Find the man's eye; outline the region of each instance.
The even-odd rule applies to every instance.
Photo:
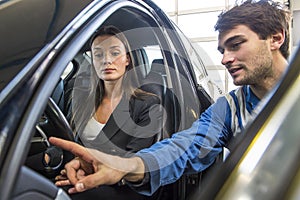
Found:
[[[231,50],[238,50],[239,49],[241,44],[243,43],[241,42],[235,42],[237,43],[233,43],[230,47]]]

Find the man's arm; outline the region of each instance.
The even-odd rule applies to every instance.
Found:
[[[194,122],[190,128],[177,133],[173,134],[172,138],[166,139],[156,143],[149,148],[144,149],[135,154],[142,159],[149,175],[149,183],[142,185],[131,185],[132,188],[138,192],[145,195],[151,195],[161,186],[172,183],[179,179],[184,173],[197,173],[206,169],[211,165],[222,150],[222,148],[227,142],[232,135],[229,123],[231,122],[231,115],[230,108],[225,97],[218,99],[216,103],[205,111],[198,120]]]
[[[82,146],[76,143],[69,141],[57,138],[52,137],[48,139],[50,143],[63,149],[71,152],[79,158],[78,161],[66,166],[66,175],[70,184],[75,186],[68,191],[71,193],[81,192],[98,186],[107,184],[108,185],[114,184],[118,182],[123,178],[130,182],[134,182],[141,181],[144,177],[145,167],[141,158],[137,157],[129,158],[123,158],[116,156],[109,155],[93,149],[89,149]],[[85,176],[79,179],[77,175],[81,171],[85,171]],[[55,185],[60,185],[60,182],[63,186],[63,182],[58,181]],[[87,168],[92,168],[93,169],[92,173],[90,170],[86,170]]]
[[[72,184],[76,184],[75,189],[79,183],[85,182],[78,186],[83,186],[84,190],[75,190],[79,192],[99,185],[116,183],[124,177],[129,181],[133,182],[140,181],[144,178],[146,172],[148,173],[150,182],[146,185],[137,184],[137,186],[131,185],[138,192],[145,195],[150,195],[156,191],[160,186],[172,183],[179,179],[185,173],[194,173],[202,171],[211,165],[231,136],[232,132],[228,124],[231,120],[231,112],[225,97],[218,99],[216,103],[205,111],[197,121],[193,123],[192,127],[175,134],[173,134],[172,138],[166,139],[156,143],[149,148],[143,149],[136,154],[139,158],[135,157],[129,158],[123,158],[102,153],[96,150],[88,149],[77,144],[70,142],[57,139],[49,139],[51,143],[69,151],[94,166],[94,174],[88,175],[85,179],[77,180],[73,180]],[[68,173],[68,178],[74,179],[74,175]]]

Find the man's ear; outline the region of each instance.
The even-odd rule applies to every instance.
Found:
[[[285,40],[285,35],[284,30],[280,30],[282,31],[275,34],[274,33],[271,37],[271,50],[278,50],[284,42]]]

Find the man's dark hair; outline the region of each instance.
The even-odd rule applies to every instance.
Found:
[[[230,30],[239,25],[245,25],[258,35],[260,39],[264,40],[273,34],[280,32],[283,30],[285,34],[285,40],[281,47],[280,46],[280,51],[285,58],[288,58],[289,54],[289,46],[290,34],[289,30],[290,22],[290,12],[286,6],[278,2],[274,2],[269,0],[264,0],[256,1],[252,0],[248,0],[241,4],[242,5],[237,5],[231,9],[223,12],[218,16],[218,20],[215,26],[215,30],[220,32],[218,34],[223,34]]]

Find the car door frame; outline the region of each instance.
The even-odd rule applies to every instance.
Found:
[[[84,43],[82,39],[85,38],[88,40],[89,36],[85,35],[88,31],[95,30],[91,25],[105,19],[105,17],[99,12],[104,12],[104,9],[112,9],[119,2],[111,2],[107,1],[93,2],[87,7],[76,17],[64,29],[53,41],[45,46],[14,79],[2,92],[1,97],[1,117],[3,125],[2,131],[8,131],[9,140],[6,144],[6,152],[1,153],[1,166],[0,193],[2,199],[8,199],[12,193],[15,183],[21,172],[20,170],[25,160],[29,147],[31,137],[33,136],[35,125],[46,106],[48,98],[54,89],[62,73],[67,65],[72,59],[77,51],[82,47]],[[100,17],[93,17],[97,13],[101,15]],[[92,18],[88,26],[85,24]]]

